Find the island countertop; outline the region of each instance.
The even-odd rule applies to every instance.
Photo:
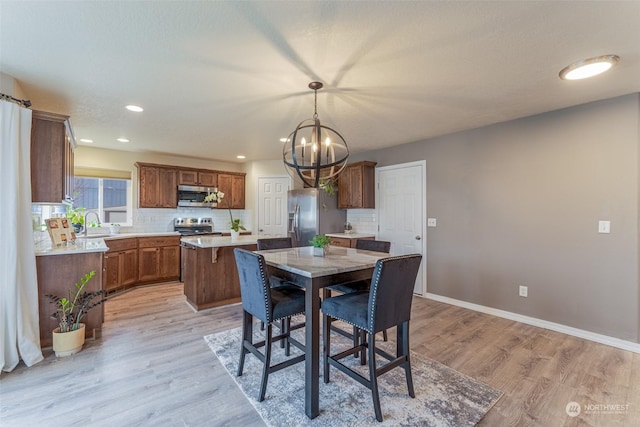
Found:
[[[214,248],[234,246],[254,245],[257,244],[258,235],[240,235],[237,239],[233,239],[229,236],[210,236],[186,236],[181,238],[181,242],[194,246],[202,248]]]

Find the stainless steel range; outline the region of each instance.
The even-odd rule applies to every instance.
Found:
[[[221,235],[222,233],[213,231],[212,217],[201,217],[199,218],[174,218],[174,230],[184,236],[203,235]]]

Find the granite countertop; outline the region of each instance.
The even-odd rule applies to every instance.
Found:
[[[326,236],[331,237],[339,238],[354,239],[371,238],[375,238],[375,234],[365,233],[357,233],[353,232],[355,233],[327,233]]]
[[[57,255],[70,254],[76,254],[96,252],[105,252],[109,250],[103,238],[77,239],[74,243],[63,246],[56,247],[52,246],[51,240],[47,238],[35,244],[35,255],[38,256]]]
[[[50,238],[47,236],[35,244],[35,252],[36,256],[53,255],[86,253],[95,252],[105,252],[109,250],[106,241],[128,238],[141,237],[176,236],[181,235],[177,232],[153,232],[151,233],[138,233],[104,234],[89,234],[87,238],[81,235],[79,235],[74,244],[69,244],[66,246],[53,247]]]
[[[172,231],[170,232],[158,232],[142,233],[144,232],[136,233],[127,233],[111,234],[107,236],[104,236],[104,239],[109,240],[138,237],[150,237],[173,236],[180,236],[180,232]],[[88,235],[89,239],[92,239],[91,234]]]
[[[202,248],[210,248],[234,246],[253,245],[257,244],[258,235],[241,235],[236,239],[232,240],[231,236],[210,236],[187,236],[181,238],[181,242]]]

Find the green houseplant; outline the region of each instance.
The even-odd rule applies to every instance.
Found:
[[[67,208],[66,216],[70,221],[76,233],[80,233],[82,230],[85,222],[84,218],[86,209],[81,207],[77,208],[72,208],[69,205]]]
[[[241,220],[233,218],[231,209],[232,208],[228,207],[229,212],[231,221],[230,226],[232,233],[232,238],[237,237],[240,230],[246,230],[246,228],[240,224]],[[216,208],[218,203],[221,203],[224,197],[224,193],[217,190],[211,193],[210,193],[205,197],[204,201],[214,203]]]
[[[55,304],[56,311],[50,316],[58,321],[58,326],[53,332],[53,348],[58,357],[68,356],[76,353],[81,350],[84,340],[85,335],[84,324],[80,322],[85,315],[92,309],[101,304],[106,300],[102,297],[107,291],[101,290],[90,292],[84,290],[86,285],[95,275],[95,271],[91,271],[81,278],[79,283],[75,283],[73,288],[69,289],[66,296],[59,296],[50,294],[44,295],[49,299],[51,303]]]
[[[316,256],[324,256],[326,252],[326,247],[330,244],[331,238],[325,235],[315,235],[310,242],[313,247],[313,254]]]

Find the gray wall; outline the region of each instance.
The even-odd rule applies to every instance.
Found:
[[[640,94],[633,94],[406,145],[352,156],[352,161],[364,159],[376,161],[382,166],[427,159],[427,216],[437,218],[437,228],[427,228],[427,275],[428,292],[546,320],[639,343],[640,320],[639,263],[639,236]],[[597,234],[597,223],[602,219],[611,221],[611,234]],[[529,298],[518,297],[518,284],[529,286]]]

